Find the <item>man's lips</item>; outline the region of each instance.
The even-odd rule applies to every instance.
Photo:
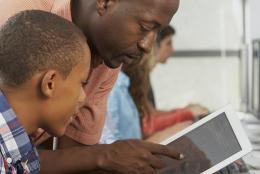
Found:
[[[133,59],[127,56],[124,56],[123,60],[122,58],[123,63],[127,64],[131,64],[135,59]]]
[[[141,53],[140,55],[136,55],[132,54],[133,55],[127,55],[128,58],[133,59],[141,59],[142,57]]]
[[[124,63],[129,64],[133,62],[135,60],[141,59],[142,57],[142,55],[126,55],[125,57],[124,55],[123,61]]]

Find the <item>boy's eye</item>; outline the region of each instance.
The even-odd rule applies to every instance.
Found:
[[[81,83],[83,87],[87,85],[89,83],[86,81],[82,81]]]

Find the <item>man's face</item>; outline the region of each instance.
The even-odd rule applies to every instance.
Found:
[[[157,50],[157,55],[156,55],[158,59],[158,62],[163,64],[167,62],[168,58],[171,57],[171,56],[173,53],[174,52],[172,40],[172,35],[170,35],[168,36],[161,41],[159,46]]]
[[[96,24],[91,31],[88,36],[100,55],[104,60],[104,61],[109,67],[114,68],[119,67],[123,63],[131,63],[133,60],[142,58],[145,53],[150,53],[152,47],[155,40],[156,34],[161,27],[168,25],[178,8],[179,4],[179,0],[122,0],[120,1],[115,1],[113,6],[112,4],[110,8],[110,5],[104,15],[99,17],[99,21],[96,21]]]
[[[62,78],[62,77],[56,80],[55,87],[56,89],[52,98],[48,99],[45,103],[44,108],[44,118],[45,118],[44,122],[43,129],[47,130],[49,133],[55,136],[62,136],[65,132],[66,128],[68,125],[79,111],[79,107],[83,105],[82,104],[86,97],[83,88],[86,82],[89,73],[90,63],[90,50],[86,50],[84,56],[72,70],[66,79]]]

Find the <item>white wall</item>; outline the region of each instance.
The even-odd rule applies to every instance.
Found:
[[[176,50],[185,50],[190,49],[194,50],[201,49],[239,49],[241,45],[242,29],[242,5],[240,0],[181,0],[181,2],[179,10],[173,19],[171,24],[177,28],[177,34],[175,39],[176,45],[175,43]]]
[[[183,106],[191,102],[197,102],[206,105],[212,110],[220,107],[230,102],[236,109],[240,108],[241,99],[240,78],[240,59],[237,57],[225,57],[224,53],[222,57],[184,58],[174,58],[170,59],[167,65],[161,65],[157,66],[152,74],[152,83],[154,87],[156,98],[159,108],[166,109],[170,109],[176,107]],[[172,23],[177,30],[177,36],[174,38],[175,50],[239,50],[241,46],[242,36],[242,3],[238,0],[181,0],[181,5],[179,10]]]
[[[179,58],[177,59],[170,59],[166,65],[158,65],[152,73],[152,83],[154,87],[157,103],[159,108],[168,109],[175,107],[184,106],[191,102],[200,103],[208,107],[212,110],[216,109],[230,103],[238,110],[240,104],[239,71],[239,59],[235,58],[229,58],[225,59],[217,58],[203,58],[199,59],[193,58],[185,58],[183,59]]]
[[[250,25],[251,31],[251,35],[252,39],[260,39],[260,19],[259,21],[260,13],[260,0],[249,0],[250,12],[250,19],[251,27]]]

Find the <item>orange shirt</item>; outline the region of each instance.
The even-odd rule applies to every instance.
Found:
[[[87,97],[84,103],[84,105],[80,110],[81,112],[71,125],[68,126],[66,133],[67,136],[82,144],[91,145],[98,143],[101,135],[104,123],[106,112],[108,95],[112,88],[117,78],[118,73],[120,68],[116,69],[111,69],[103,64],[95,68],[92,73],[88,84],[85,88],[86,95]],[[9,18],[18,12],[25,10],[41,10],[53,13],[65,18],[66,19],[72,21],[70,3],[71,0],[0,0],[0,26]],[[46,139],[46,134],[42,136],[42,138]],[[35,138],[41,142],[42,142],[42,139]],[[38,132],[41,134],[41,131]]]

